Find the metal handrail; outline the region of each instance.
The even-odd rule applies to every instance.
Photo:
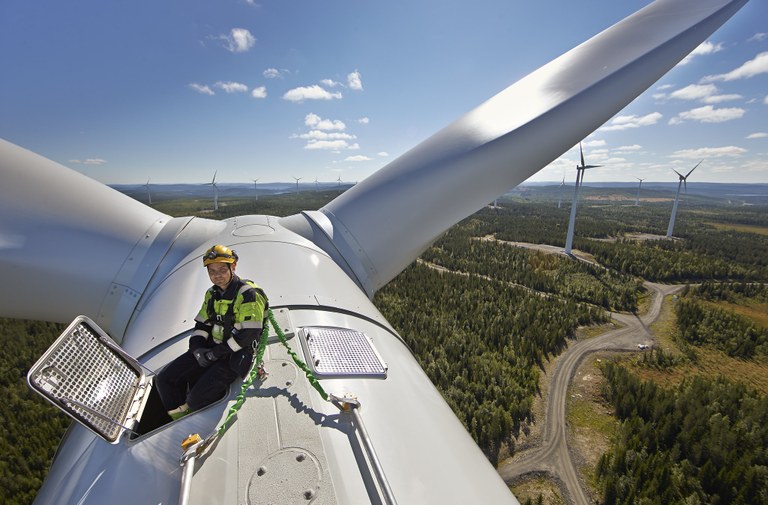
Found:
[[[387,505],[396,505],[397,503],[393,493],[374,448],[371,440],[366,429],[359,411],[359,402],[356,406],[352,406],[351,410],[354,420],[356,426],[360,436],[362,444],[365,449],[371,463],[375,476],[384,495],[384,500]]]

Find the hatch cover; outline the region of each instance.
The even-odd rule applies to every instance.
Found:
[[[353,376],[386,378],[387,367],[374,347],[372,341],[363,333],[352,329],[329,327],[304,327],[301,331],[302,338],[300,339],[308,361],[314,372],[318,377],[348,377]]]
[[[123,431],[133,427],[140,416],[148,395],[150,384],[139,363],[115,344],[93,321],[85,316],[78,316],[27,373],[29,386],[63,411],[110,443],[116,443]]]

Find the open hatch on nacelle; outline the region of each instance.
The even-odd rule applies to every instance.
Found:
[[[117,443],[125,431],[131,432],[132,438],[149,432],[171,421],[152,385],[153,376],[146,375],[140,363],[124,351],[95,323],[87,316],[78,316],[32,367],[27,374],[27,380],[31,388],[68,415],[111,444]]]

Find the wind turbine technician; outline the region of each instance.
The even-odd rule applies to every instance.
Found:
[[[199,410],[224,396],[229,386],[238,376],[244,379],[253,364],[254,354],[253,346],[261,337],[268,308],[268,300],[263,290],[251,281],[242,279],[235,274],[238,257],[235,251],[224,245],[214,245],[202,256],[203,263],[213,284],[206,292],[202,306],[195,319],[195,329],[189,340],[189,350],[164,367],[155,378],[157,391],[171,419],[176,420],[193,411]]]

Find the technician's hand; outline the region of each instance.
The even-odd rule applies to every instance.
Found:
[[[212,355],[211,350],[206,348],[199,348],[192,351],[192,353],[195,358],[200,366],[204,368],[210,366],[215,360]]]

